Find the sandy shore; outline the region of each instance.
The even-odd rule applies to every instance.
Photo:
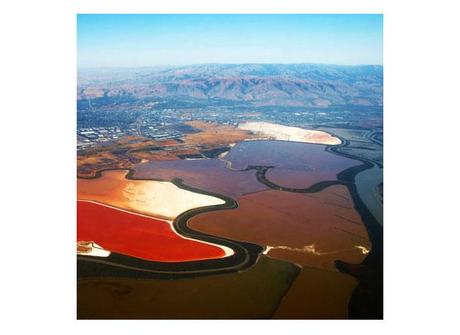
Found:
[[[78,241],[77,244],[77,254],[82,255],[100,257],[108,257],[111,253],[110,251],[106,250],[99,245],[94,242],[90,241]]]
[[[292,141],[308,143],[313,143],[331,145],[337,145],[341,143],[340,139],[329,134],[323,131],[312,130],[308,130],[296,127],[287,126],[265,122],[248,122],[239,124],[238,128],[250,131],[259,136],[267,137],[267,139],[271,139],[287,141]]]

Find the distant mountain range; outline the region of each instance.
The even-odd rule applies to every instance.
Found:
[[[186,66],[125,69],[103,69],[81,70],[78,74],[78,98],[82,99],[109,96],[131,96],[136,98],[155,97],[183,97],[199,99],[220,99],[238,102],[245,102],[259,106],[270,105],[308,106],[325,107],[332,105],[382,106],[383,100],[383,67],[378,65],[349,66],[313,64],[204,64]]]

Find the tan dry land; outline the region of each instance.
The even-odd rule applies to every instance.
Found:
[[[128,171],[124,170],[104,171],[101,177],[94,179],[78,179],[77,184],[78,200],[89,200],[140,213],[166,219],[173,219],[181,213],[193,208],[215,205],[225,203],[221,199],[181,189],[170,182],[131,180],[125,178]]]
[[[210,123],[199,121],[191,121],[185,123],[197,129],[202,130],[199,133],[189,134],[184,138],[184,142],[190,145],[194,144],[197,145],[202,145],[212,147],[217,147],[231,144],[255,137],[249,133],[249,131],[226,125],[221,125],[214,123]]]
[[[198,154],[201,152],[197,149],[192,148],[188,149],[182,149],[178,148],[170,151],[163,150],[151,151],[150,152],[146,151],[141,151],[133,153],[130,153],[130,155],[144,160],[144,161],[163,161],[178,160],[178,155],[187,155]]]
[[[184,135],[183,142],[178,142],[173,140],[157,141],[137,136],[126,136],[109,145],[96,147],[85,153],[79,154],[77,158],[77,167],[78,175],[84,177],[93,176],[97,170],[120,168],[127,169],[132,168],[134,164],[147,161],[179,160],[178,155],[184,155],[197,154],[204,149],[209,150],[239,142],[253,137],[249,131],[242,130],[232,126],[222,125],[214,123],[208,123],[200,121],[191,121],[186,124],[202,131],[198,133]]]
[[[341,143],[340,139],[329,134],[323,131],[312,130],[308,130],[296,127],[287,126],[265,122],[249,122],[245,123],[241,123],[238,128],[250,131],[260,137],[268,139],[272,139],[286,141],[291,141],[309,143],[313,143],[331,145],[336,145]]]
[[[163,146],[166,144],[142,137],[134,136],[126,136],[109,145],[99,146],[88,151],[77,156],[77,171],[79,176],[94,176],[95,172],[99,170],[106,169],[124,168],[128,169],[132,167],[133,164],[141,162],[143,156],[138,156],[139,150],[154,147]]]

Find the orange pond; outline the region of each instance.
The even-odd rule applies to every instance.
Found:
[[[92,202],[84,201],[77,201],[77,241],[93,241],[104,249],[125,255],[152,261],[173,262],[189,261],[220,258],[225,257],[225,251],[220,247],[181,237],[172,230],[169,222],[143,215],[137,214]]]
[[[258,244],[267,247],[266,251],[268,256],[293,262],[305,266],[334,270],[334,260],[341,260],[352,263],[360,263],[366,256],[371,246],[366,229],[354,207],[351,197],[346,187],[339,185],[326,188],[320,192],[309,194],[292,193],[272,190],[255,193],[242,196],[237,199],[239,205],[238,209],[203,213],[190,219],[188,224],[191,228],[205,233]]]
[[[186,190],[178,187],[171,182],[167,182],[147,180],[136,180],[126,179],[127,170],[112,170],[110,171],[104,171],[99,178],[91,179],[78,179],[77,184],[78,200],[90,200],[154,217],[172,220],[180,214],[190,209],[195,208],[223,204],[223,200],[216,197],[206,195]]]

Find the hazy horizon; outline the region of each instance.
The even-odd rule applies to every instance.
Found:
[[[275,66],[284,65],[303,65],[326,66],[349,67],[363,67],[370,66],[379,67],[383,67],[383,64],[344,64],[322,63],[268,63],[253,63],[249,62],[235,63],[224,63],[214,62],[212,63],[198,63],[170,64],[145,65],[133,66],[105,66],[83,67],[79,67],[78,70],[92,70],[107,69],[105,70],[114,69],[144,69],[167,68],[174,68],[189,67],[209,65],[243,65],[277,65]]]
[[[77,19],[78,69],[111,68],[135,68],[188,66],[210,64],[310,64],[333,65],[383,65],[383,15],[375,14],[315,14],[293,15],[263,15],[259,14],[231,15],[215,14],[209,15],[141,14],[78,14]]]

